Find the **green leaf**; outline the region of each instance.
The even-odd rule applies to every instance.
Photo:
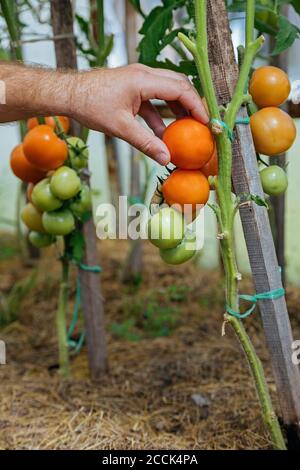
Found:
[[[173,22],[173,11],[185,4],[185,0],[164,0],[164,6],[157,6],[152,10],[145,20],[140,32],[144,37],[140,43],[138,49],[140,53],[139,62],[149,65],[154,62],[155,62],[161,51],[166,45],[165,35],[171,33]]]
[[[83,235],[81,231],[77,230],[71,234],[69,241],[69,246],[71,250],[70,256],[76,263],[80,263],[82,260],[84,255],[85,245],[85,240]]]
[[[300,30],[297,26],[289,22],[287,18],[281,15],[279,17],[279,29],[278,33],[276,37],[276,42],[275,47],[271,55],[273,56],[277,55],[281,53],[292,45],[297,38],[299,38]]]
[[[146,15],[144,13],[142,9],[140,4],[140,0],[129,0],[132,5],[138,13],[139,13],[145,18]]]
[[[298,0],[293,0],[290,2],[293,7],[298,14],[300,15],[300,1]]]
[[[252,195],[251,193],[250,198],[250,200],[254,202],[259,206],[266,207],[268,210],[269,208],[269,206],[265,199],[264,199],[258,195]]]
[[[89,21],[88,21],[80,15],[78,14],[76,14],[75,17],[79,27],[81,31],[85,36],[88,40],[89,38],[89,31],[90,33]]]

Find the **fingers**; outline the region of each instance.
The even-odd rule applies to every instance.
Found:
[[[153,131],[156,136],[161,138],[165,129],[165,126],[161,117],[159,113],[155,107],[148,101],[143,103],[142,104],[139,111],[139,115],[143,118],[148,125]]]
[[[179,119],[188,116],[189,114],[186,110],[179,102],[175,102],[169,101],[168,104],[169,107],[176,117],[176,119]]]
[[[154,135],[150,130],[145,128],[129,113],[121,126],[121,129],[127,129],[121,132],[119,136],[130,144],[162,165],[167,165],[170,161],[170,154],[166,146],[163,141]]]
[[[196,119],[206,124],[209,122],[209,117],[207,112],[200,97],[190,82],[187,77],[172,71],[168,71],[159,69],[154,70],[147,67],[142,71],[140,85],[142,100],[147,101],[154,98],[170,102],[179,102],[184,109]]]

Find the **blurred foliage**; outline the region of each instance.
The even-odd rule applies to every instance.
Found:
[[[14,321],[18,318],[20,311],[21,305],[26,296],[28,295],[35,285],[37,276],[37,272],[35,270],[30,276],[16,283],[15,284],[7,295],[5,296],[0,293],[0,326],[4,326]]]
[[[160,291],[140,295],[134,294],[135,301],[132,300],[132,296],[127,297],[125,301],[124,308],[125,320],[120,323],[112,323],[111,330],[114,335],[129,341],[137,341],[146,338],[165,337],[170,335],[179,324],[180,318],[180,309],[178,304],[185,302],[190,291],[189,287],[185,285],[171,285],[167,288],[158,290]]]

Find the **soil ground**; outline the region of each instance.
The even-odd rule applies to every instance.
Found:
[[[6,340],[8,365],[0,366],[0,449],[220,449],[267,449],[271,446],[263,428],[256,395],[245,359],[235,338],[227,326],[225,337],[221,337],[223,306],[222,280],[219,273],[202,270],[192,264],[176,267],[168,267],[160,261],[157,250],[149,244],[145,244],[143,281],[136,287],[121,284],[118,275],[127,252],[126,243],[108,241],[98,245],[103,272],[101,276],[105,304],[110,370],[100,383],[94,384],[89,380],[86,347],[72,359],[72,373],[70,379],[62,379],[55,367],[57,360],[57,346],[54,320],[58,293],[60,268],[52,249],[46,252],[38,263],[38,275],[35,284],[21,304],[16,321],[0,330],[0,339]],[[31,275],[32,269],[22,267],[18,257],[12,255],[6,246],[0,265],[0,293],[6,297],[16,282]],[[274,383],[271,374],[258,312],[244,322],[264,364],[274,402],[277,407]],[[299,289],[288,288],[287,296],[295,337],[300,338]],[[70,312],[75,295],[75,272],[73,272],[70,302]],[[242,292],[253,292],[253,287],[247,278],[242,285]]]

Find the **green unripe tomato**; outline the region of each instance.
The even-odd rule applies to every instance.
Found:
[[[278,196],[282,194],[287,190],[288,184],[288,180],[286,172],[280,167],[276,165],[272,165],[260,171],[260,176],[263,189],[265,193],[271,196]]]
[[[152,216],[148,222],[148,235],[149,239],[153,245],[161,249],[168,249],[175,248],[182,240],[184,236],[185,228],[185,224],[184,217],[178,212],[171,208],[167,207],[160,210],[153,216]]]
[[[49,246],[53,244],[55,240],[55,238],[51,235],[47,233],[42,233],[33,231],[29,233],[29,240],[32,245],[38,248],[44,248]]]
[[[193,258],[196,252],[196,235],[192,233],[192,236],[184,238],[181,243],[174,248],[168,249],[160,249],[160,255],[163,261],[167,263],[167,264],[176,265],[182,264],[188,261]]]
[[[57,170],[55,172],[51,178],[50,187],[53,194],[58,198],[63,200],[67,200],[72,198],[77,195],[81,188],[81,183],[80,179],[77,174],[74,170],[66,166],[62,166]]]
[[[60,208],[64,203],[54,195],[51,190],[50,185],[50,178],[45,178],[35,185],[33,189],[31,198],[34,205],[41,211],[52,211]]]
[[[67,143],[69,151],[69,156],[71,163],[72,168],[77,169],[81,169],[87,167],[88,164],[89,152],[88,146],[86,144],[83,140],[77,137],[70,137],[67,139]]]
[[[74,214],[80,218],[82,216],[87,212],[91,211],[92,207],[92,200],[91,191],[88,185],[84,184],[83,184],[80,192],[74,201],[70,204],[70,209]]]
[[[50,212],[45,212],[43,215],[42,220],[45,231],[49,234],[56,236],[63,236],[67,235],[72,232],[75,228],[75,220],[70,210],[66,209]]]

